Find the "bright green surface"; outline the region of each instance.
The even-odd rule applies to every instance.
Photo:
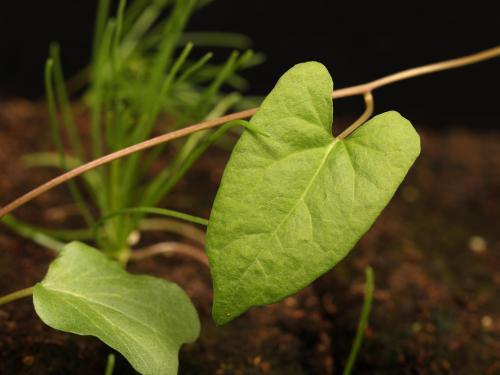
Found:
[[[419,137],[409,122],[395,112],[387,112],[370,120],[345,140],[338,140],[332,137],[332,80],[325,67],[315,61],[297,65],[283,75],[250,123],[270,136],[264,137],[246,131],[238,142],[226,167],[210,218],[207,236],[207,249],[214,282],[213,318],[219,324],[226,323],[253,306],[273,303],[303,288],[340,261],[370,227],[381,211],[388,203],[420,151]]]
[[[115,262],[110,260],[98,251],[81,243],[73,242],[64,248],[57,259],[53,261],[44,280],[35,286],[33,297],[35,309],[40,318],[48,325],[56,329],[82,335],[93,335],[124,355],[136,370],[143,374],[154,375],[176,374],[178,366],[178,352],[181,345],[193,341],[198,337],[200,326],[197,314],[189,298],[177,285],[154,277],[129,274]]]

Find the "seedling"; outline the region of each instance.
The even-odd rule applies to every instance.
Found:
[[[88,83],[83,98],[91,114],[91,135],[90,160],[145,140],[161,127],[160,118],[171,123],[170,128],[182,128],[188,123],[219,116],[228,110],[245,104],[241,95],[234,92],[226,95],[220,91],[222,85],[241,87],[245,82],[237,75],[238,71],[259,62],[259,56],[250,51],[242,53],[233,51],[225,63],[210,65],[212,53],[207,53],[190,62],[194,44],[181,34],[190,15],[202,2],[192,0],[171,2],[165,1],[133,1],[127,8],[124,0],[120,1],[115,17],[110,17],[110,0],[101,0],[97,16],[92,59],[83,73]],[[149,208],[162,202],[205,148],[213,135],[199,133],[181,141],[175,145],[177,155],[173,162],[160,173],[153,176],[148,175],[151,166],[155,165],[164,148],[160,146],[146,154],[136,154],[84,175],[80,186],[73,181],[67,183],[87,227],[77,231],[79,239],[92,240],[109,256],[125,262],[130,253],[129,238],[137,229]],[[29,167],[53,167],[65,170],[84,164],[89,158],[82,145],[83,141],[75,123],[70,105],[59,54],[59,46],[55,43],[50,46],[50,55],[45,67],[45,83],[52,137],[57,153],[32,154],[24,158]],[[57,232],[33,228],[62,241],[74,239],[76,232],[62,230]],[[26,224],[8,217],[7,221],[14,229]],[[115,214],[131,207],[144,209],[120,215]],[[72,151],[69,155],[63,145],[65,136]],[[171,11],[168,18],[159,18],[167,10]],[[193,39],[208,43],[195,35],[189,35]],[[62,124],[59,120],[58,108],[61,112]],[[180,44],[180,54],[174,56]],[[233,35],[232,44],[238,44]]]
[[[93,110],[92,161],[85,164],[85,153],[72,118],[56,47],[52,48],[45,72],[47,95],[54,139],[59,152],[57,164],[53,155],[46,155],[44,165],[56,165],[69,171],[28,193],[0,210],[0,217],[54,187],[82,175],[101,216],[95,218],[75,183],[69,187],[89,227],[82,231],[48,231],[5,217],[7,224],[20,233],[60,252],[42,281],[34,286],[0,298],[0,305],[33,294],[34,309],[45,324],[62,331],[95,336],[120,353],[142,374],[177,374],[179,346],[197,339],[200,328],[199,318],[189,298],[177,285],[155,277],[129,274],[125,268],[131,254],[128,238],[146,214],[159,214],[208,226],[206,248],[214,283],[213,318],[217,324],[225,324],[252,307],[276,302],[300,290],[333,267],[346,256],[388,203],[420,152],[419,136],[409,122],[396,112],[386,112],[368,120],[373,110],[372,91],[380,86],[417,75],[460,66],[500,55],[500,47],[463,58],[410,70],[366,84],[332,92],[333,84],[327,69],[317,61],[298,64],[283,75],[259,108],[219,117],[233,100],[217,98],[218,87],[250,60],[250,53],[239,59],[235,55],[222,67],[208,88],[193,102],[174,105],[176,118],[185,119],[178,125],[204,118],[209,120],[147,140],[164,105],[179,96],[168,94],[189,84],[187,79],[206,63],[206,57],[181,70],[192,47],[189,43],[174,62],[173,51],[194,2],[178,1],[164,27],[165,35],[156,29],[150,35],[144,27],[145,1],[135,1],[127,11],[122,0],[115,21],[106,22],[109,4],[103,0],[98,17],[88,96]],[[203,152],[235,124],[246,129],[234,148],[225,170],[209,220],[167,209],[155,207]],[[332,98],[363,94],[368,108],[358,121],[337,136],[332,135]],[[187,136],[172,165],[144,186],[144,171],[159,155],[162,148],[153,150],[148,157],[140,159],[138,152]],[[368,269],[366,297],[362,315],[345,374],[351,371],[368,317],[373,289],[373,273]],[[57,122],[56,103],[60,105],[75,156],[68,157],[64,152]],[[131,80],[127,79],[137,60],[150,67]],[[163,39],[156,56],[147,56],[146,46]],[[93,241],[98,249],[76,241],[77,235]],[[105,374],[112,373],[114,357],[110,355]]]

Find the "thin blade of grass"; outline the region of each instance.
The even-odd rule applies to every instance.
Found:
[[[143,200],[140,204],[147,205],[156,205],[163,199],[187,172],[195,162],[209,147],[221,137],[231,128],[235,126],[242,126],[248,130],[256,133],[260,133],[260,131],[252,126],[249,122],[241,120],[236,120],[228,123],[219,128],[215,131],[209,134],[207,138],[190,152],[187,155],[186,159],[175,173],[169,176],[169,177],[166,181],[162,181],[163,184],[158,184],[154,186],[154,189],[148,190],[143,194]]]
[[[163,216],[171,217],[182,220],[201,225],[206,226],[208,225],[208,220],[203,218],[177,211],[163,208],[143,206],[139,206],[137,207],[133,207],[121,209],[117,211],[108,214],[102,217],[96,222],[96,226],[98,227],[111,218],[122,215],[126,215],[135,213],[148,214],[153,214]]]
[[[75,122],[69,102],[68,95],[66,90],[65,81],[60,58],[60,49],[58,43],[52,43],[50,46],[50,56],[53,62],[53,76],[55,84],[55,90],[61,110],[64,122],[72,149],[74,150],[76,156],[83,161],[85,160],[83,149]]]
[[[16,220],[10,215],[6,215],[1,219],[1,222],[14,232],[19,235],[32,241],[46,248],[57,252],[61,251],[65,244],[48,235],[37,230]]]
[[[53,79],[53,61],[49,58],[46,63],[44,77],[46,94],[49,113],[51,133],[59,157],[61,168],[65,169],[67,168],[66,164],[64,148],[58,124],[56,106],[54,94]],[[72,180],[68,182],[68,187],[72,197],[78,206],[85,221],[89,227],[93,225],[94,220],[74,180]]]
[[[187,44],[177,59],[167,75],[161,88],[159,95],[160,98],[157,102],[157,107],[153,109],[155,118],[160,111],[161,100],[166,97],[179,70],[185,62],[189,54],[193,47],[193,44]],[[126,192],[131,191],[136,186],[138,181],[143,174],[142,172],[137,170],[138,160],[139,162],[139,155],[134,159],[130,158],[125,169],[123,181],[121,185]],[[142,134],[138,134],[136,139],[141,139],[147,136],[151,132],[154,122],[151,122],[148,126],[140,130]],[[148,163],[152,163],[151,159]]]
[[[127,7],[127,10],[124,21],[124,29],[125,33],[123,42],[121,45],[121,53],[125,56],[129,56],[138,48],[140,48],[144,40],[150,32],[150,30],[167,7],[171,5],[172,1],[164,0],[166,1],[140,1],[140,3],[136,9],[131,6]],[[163,22],[159,22],[159,26],[165,23]]]
[[[201,142],[210,131],[199,132],[188,137],[173,163],[172,166],[165,170],[156,177],[146,189],[141,204],[154,205],[158,204],[171,190],[187,171],[190,167],[213,142],[226,132],[226,128],[220,133],[213,133],[215,138],[209,138],[207,143],[197,149],[197,145]],[[205,90],[196,107],[201,113],[205,110],[212,101],[227,77],[232,74],[240,63],[244,62],[251,57],[251,53],[245,54],[238,60],[239,53],[234,51],[216,78],[209,87]],[[221,114],[217,111],[229,109],[227,104],[232,102],[233,98],[229,97],[228,102],[223,102],[216,112],[212,112],[211,115],[216,116]],[[191,153],[191,150],[196,150],[196,152]],[[186,159],[186,155],[191,155],[187,158]],[[193,112],[191,116],[195,116]]]
[[[97,58],[99,48],[107,20],[109,16],[110,8],[111,3],[110,0],[99,0],[98,3],[96,18],[94,29],[94,35],[92,47],[92,53],[93,59]]]
[[[77,240],[88,240],[92,239],[93,234],[91,229],[54,229],[46,228],[35,225],[30,224],[11,215],[5,215],[5,223],[12,227],[21,227],[32,230],[33,233],[38,232],[46,235],[54,239],[66,242]]]
[[[343,371],[343,375],[350,375],[355,364],[357,356],[363,341],[363,338],[368,321],[371,310],[374,288],[374,273],[372,267],[367,267],[365,270],[365,292],[362,310],[354,340],[351,349],[346,365]]]
[[[112,375],[114,370],[115,362],[115,355],[113,354],[109,354],[107,358],[107,361],[105,370],[104,375]]]
[[[111,20],[107,24],[95,61],[93,65],[92,74],[91,92],[92,96],[91,112],[92,116],[91,127],[92,151],[93,158],[97,158],[102,155],[103,147],[101,129],[101,122],[102,110],[105,98],[104,97],[104,84],[106,80],[105,73],[110,58],[112,38],[117,24]]]

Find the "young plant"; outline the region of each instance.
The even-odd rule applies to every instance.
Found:
[[[284,74],[252,119],[235,147],[225,171],[208,224],[207,249],[214,282],[214,299],[213,316],[217,325],[226,323],[252,306],[273,303],[301,289],[332,267],[349,252],[357,240],[370,226],[391,197],[420,151],[419,138],[410,123],[394,112],[379,115],[345,139],[334,138],[331,133],[332,115],[332,80],[325,67],[315,61],[297,65]],[[186,294],[174,284],[156,278],[129,274],[119,264],[97,250],[79,242],[72,242],[64,246],[58,257],[53,261],[45,278],[33,288],[33,303],[38,316],[49,326],[67,332],[95,336],[125,356],[136,370],[144,374],[175,374],[177,370],[177,353],[181,344],[194,341],[199,334],[200,324],[195,310]]]
[[[91,63],[82,73],[88,84],[83,97],[91,115],[90,160],[145,140],[157,131],[168,122],[170,128],[179,129],[189,123],[220,116],[230,109],[246,103],[238,93],[221,94],[222,85],[242,87],[245,82],[236,72],[259,62],[259,56],[250,51],[241,53],[234,51],[225,63],[218,65],[209,65],[213,53],[207,53],[193,61],[189,61],[194,45],[186,36],[202,43],[225,44],[224,33],[208,41],[195,34],[182,35],[184,28],[192,12],[207,2],[198,0],[154,1],[135,0],[127,7],[125,0],[120,0],[115,17],[110,17],[110,0],[100,0],[98,9]],[[130,254],[129,238],[139,227],[142,219],[153,207],[162,203],[177,183],[206,148],[206,143],[212,138],[211,131],[193,135],[175,145],[177,152],[173,162],[152,178],[147,172],[157,163],[165,147],[160,146],[146,154],[136,154],[126,159],[114,161],[109,166],[84,174],[81,185],[69,180],[68,187],[87,228],[76,231],[33,229],[62,241],[73,239],[77,233],[79,239],[91,240],[109,256],[125,262]],[[53,140],[57,152],[28,155],[25,160],[30,167],[54,167],[65,170],[84,164],[89,158],[84,149],[82,137],[76,127],[67,92],[57,44],[52,44],[45,68],[45,84]],[[30,225],[8,217],[6,222],[18,231]],[[243,40],[232,35],[231,44],[241,45]],[[65,137],[72,151],[68,154],[64,146]],[[166,11],[170,12],[167,18],[159,17]],[[59,121],[58,108],[62,116],[62,127]]]
[[[116,66],[102,62],[98,71],[104,77],[91,92],[97,123],[104,112],[112,130],[116,124],[127,124],[118,131],[120,142],[113,136],[108,137],[108,143],[115,152],[79,166],[29,193],[0,210],[0,217],[51,188],[89,171],[105,192],[97,192],[96,203],[102,210],[101,218],[91,227],[101,233],[95,238],[100,251],[81,242],[74,241],[64,245],[42,281],[35,286],[0,298],[1,304],[32,294],[35,311],[45,324],[62,331],[95,336],[119,352],[142,374],[176,374],[178,366],[177,354],[181,344],[196,340],[200,329],[199,317],[187,295],[173,283],[149,276],[133,275],[125,270],[130,251],[126,240],[142,216],[148,213],[159,213],[205,225],[207,220],[170,210],[150,207],[176,183],[198,156],[231,126],[241,124],[246,130],[236,144],[226,168],[208,221],[207,251],[214,284],[213,318],[217,324],[225,324],[252,307],[276,302],[296,292],[336,265],[370,227],[391,198],[420,152],[420,140],[412,125],[396,112],[385,112],[366,122],[373,109],[371,91],[387,83],[420,74],[458,66],[500,55],[500,47],[469,57],[408,71],[367,84],[333,92],[332,78],[324,66],[316,62],[299,63],[284,74],[258,110],[249,110],[200,123],[136,144],[132,144],[149,136],[154,120],[160,112],[159,103],[153,94],[163,86],[149,80],[143,99],[122,101],[111,94],[122,92],[111,88],[120,82],[112,79]],[[141,187],[143,165],[150,166],[151,159],[139,159],[137,152],[185,136],[189,136],[168,173],[161,173],[162,181]],[[332,133],[332,97],[364,94],[368,109],[359,120],[335,138]],[[367,271],[367,298],[345,374],[350,373],[370,308],[374,277]],[[45,233],[36,238],[37,230],[11,220],[10,225],[50,246],[52,239]],[[102,152],[99,127],[95,133],[94,152],[97,158]],[[121,29],[124,8],[122,1],[116,28]],[[166,65],[153,63],[153,71],[164,72]],[[111,373],[114,359],[110,356],[106,372]],[[92,169],[112,162],[106,171]],[[110,32],[108,44],[120,39]],[[205,131],[224,123],[228,124],[213,132]],[[140,109],[136,112],[128,107],[135,102]],[[120,198],[112,203],[105,201],[114,198],[117,191]],[[136,197],[144,204],[133,207]],[[109,176],[111,186],[101,185]],[[253,115],[249,123],[241,120]],[[51,78],[49,63],[46,77]],[[127,160],[121,158],[135,154]]]

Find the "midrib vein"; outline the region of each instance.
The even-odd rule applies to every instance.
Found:
[[[63,294],[74,297],[74,298],[84,300],[91,304],[97,305],[106,308],[115,312],[121,314],[125,317],[138,324],[151,331],[156,338],[157,334],[155,329],[151,326],[139,320],[133,316],[126,313],[118,309],[113,306],[109,305],[97,300],[88,297],[84,295],[56,288],[50,286],[45,288],[50,291]],[[126,331],[120,327],[116,325],[112,324],[120,330]],[[99,315],[104,315],[103,313]]]
[[[326,162],[334,147],[339,141],[338,139],[334,139],[331,144],[327,147],[324,155],[318,167],[315,172],[312,176],[309,182],[302,193],[299,197],[294,205],[277,226],[271,233],[272,235],[276,235],[278,231],[281,227],[292,214],[296,209],[299,204],[303,201]]]
[[[326,149],[325,153],[318,167],[307,185],[295,204],[280,222],[276,228],[269,234],[276,236],[278,231],[284,223],[290,216],[295,210],[300,202],[304,199],[326,162],[334,147],[339,141],[336,137],[332,142]],[[243,279],[251,267],[256,263],[259,258],[261,252],[263,251],[264,247],[262,247],[257,253],[253,259],[244,270],[239,278],[239,280]],[[241,283],[232,295],[235,296],[241,287]]]

